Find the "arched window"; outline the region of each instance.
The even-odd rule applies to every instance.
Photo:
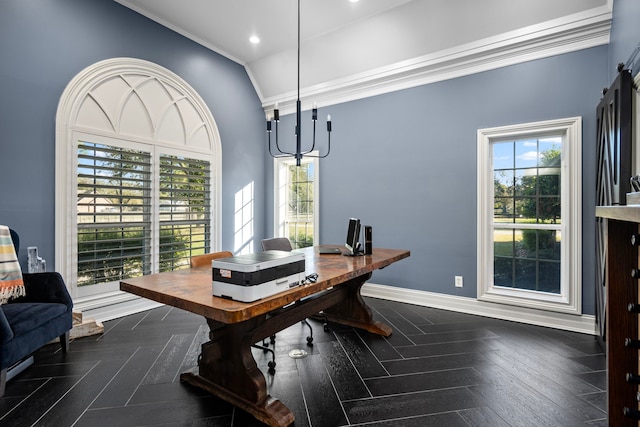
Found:
[[[220,175],[221,144],[216,124],[204,101],[185,81],[167,69],[146,61],[128,58],[116,58],[99,62],[82,71],[69,83],[60,100],[56,122],[56,270],[64,275],[77,307],[84,300],[106,297],[129,299],[133,296],[119,294],[119,281],[124,278],[187,267],[191,256],[219,249],[220,243]]]

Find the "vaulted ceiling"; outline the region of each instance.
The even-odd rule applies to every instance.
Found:
[[[322,106],[487,70],[516,63],[605,44],[609,41],[612,0],[359,0],[301,0],[300,90],[304,108],[310,108],[312,100]],[[114,0],[119,3],[245,66],[265,109],[270,111],[277,102],[284,113],[292,110],[297,94],[297,0]],[[253,35],[261,41],[254,45],[248,40]]]

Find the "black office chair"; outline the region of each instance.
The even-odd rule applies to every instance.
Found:
[[[289,239],[285,237],[275,237],[277,238],[265,239],[261,240],[263,251],[270,250],[292,251],[293,248]]]
[[[263,251],[271,250],[290,251],[294,250],[289,239],[285,237],[278,237],[274,238],[266,239],[261,240]],[[308,321],[305,319],[301,321],[309,328],[310,334],[306,339],[307,341],[307,346],[312,347],[313,345],[313,330],[311,326]],[[271,336],[273,343],[275,340],[275,336]]]

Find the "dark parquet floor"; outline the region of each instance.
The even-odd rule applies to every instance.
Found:
[[[539,427],[606,426],[606,361],[594,337],[585,335],[412,305],[367,298],[377,318],[393,326],[394,334],[388,339],[334,324],[327,333],[319,322],[310,321],[314,329],[314,345],[306,358],[294,359],[287,356],[291,349],[305,348],[306,327],[299,323],[277,334],[277,364],[275,376],[267,373],[267,355],[257,349],[253,354],[265,374],[271,395],[283,401],[295,414],[295,427],[381,426],[434,426]],[[165,307],[105,322],[105,334],[73,340],[68,354],[62,354],[57,345],[48,345],[35,354],[36,363],[8,383],[5,396],[0,399],[0,426],[100,427],[105,426],[254,426],[263,425],[231,405],[179,381],[179,374],[196,366],[200,344],[207,339],[208,329],[203,318],[175,308]]]

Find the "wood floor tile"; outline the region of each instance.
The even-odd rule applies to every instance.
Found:
[[[481,395],[492,409],[503,419],[513,426],[537,426],[542,427],[547,426],[570,427],[582,425],[589,419],[589,414],[577,418],[573,412],[571,413],[540,391],[528,386],[525,382],[520,383],[517,378],[504,372],[501,368],[494,366],[488,366],[485,370],[486,383],[468,388],[475,393]]]
[[[379,361],[394,360],[401,358],[400,354],[387,338],[365,331],[359,330],[354,332],[359,335],[361,339]]]
[[[383,420],[401,420],[406,418],[472,408],[482,406],[484,401],[481,397],[470,392],[465,388],[454,388],[415,393],[411,393],[344,402],[344,406],[350,423],[362,423]],[[396,425],[400,425],[400,421],[396,421]]]
[[[377,306],[376,310],[394,330],[397,333],[405,335],[413,335],[422,334],[423,332],[418,326],[410,321],[401,313],[385,303]]]
[[[373,396],[378,396],[391,395],[448,388],[472,386],[483,382],[483,378],[478,372],[471,368],[466,368],[425,373],[409,374],[378,378],[364,380],[367,386]]]
[[[596,371],[606,370],[607,366],[606,359],[602,353],[598,354],[590,354],[586,356],[571,357],[572,360],[577,362],[587,367],[589,370]]]
[[[463,353],[459,354],[449,354],[442,356],[419,357],[381,362],[390,375],[398,375],[414,373],[419,373],[436,371],[472,367],[481,367],[489,363],[484,355],[476,353]]]
[[[177,379],[180,375],[183,362],[194,336],[193,334],[180,334],[171,336],[164,347],[162,351],[153,362],[149,370],[141,383],[143,385],[171,382]]]
[[[603,391],[603,392],[590,393],[582,395],[580,397],[591,404],[597,408],[602,411],[602,418],[606,418],[607,402],[607,393]]]
[[[366,424],[367,427],[438,427],[469,427],[469,424],[458,414],[454,412],[450,412],[440,414],[410,417],[401,418],[388,421],[375,422]]]
[[[184,422],[188,420],[197,420],[213,418],[216,423],[221,426],[228,425],[232,418],[231,414],[216,416],[217,406],[226,404],[214,397],[202,397],[186,400],[168,401],[143,405],[129,405],[121,407],[88,410],[77,423],[76,427],[111,427],[115,426],[124,427],[162,425],[171,425]],[[57,424],[61,426],[69,424]]]
[[[348,332],[341,332],[336,334],[344,349],[362,378],[376,377],[386,375],[387,373],[383,366],[371,351],[367,345],[361,340],[356,332],[352,330]]]
[[[104,388],[120,369],[122,365],[119,361],[108,360],[98,364],[89,372],[77,380],[73,387],[70,387],[64,395],[60,396],[60,400],[55,403],[52,408],[43,415],[42,420],[43,425],[60,426],[72,425],[74,421],[81,417],[86,410],[92,403],[95,398]],[[57,386],[54,392],[59,393],[62,388]]]
[[[74,362],[70,361],[66,363],[51,363],[49,361],[35,364],[27,370],[23,371],[17,379],[17,381],[54,377],[76,376],[79,377],[86,374],[96,367],[99,362],[95,361],[82,361]]]
[[[58,403],[65,395],[77,385],[79,381],[79,377],[58,377],[48,379],[45,383],[26,398],[10,411],[2,416],[0,421],[3,425],[15,427],[38,425],[48,425],[41,420],[45,417],[52,419],[48,414],[52,411],[58,412],[62,406]],[[48,424],[61,426],[72,424],[69,423],[65,424]],[[76,418],[81,414],[75,414]]]
[[[142,380],[149,370],[151,363],[157,358],[163,347],[155,346],[146,346],[144,347],[139,347],[129,359],[122,363],[122,367],[113,377],[92,403],[91,409],[121,406],[125,406],[130,400],[139,387]]]
[[[340,400],[348,400],[371,397],[371,394],[366,386],[359,373],[354,366],[350,356],[346,353],[341,345],[338,341],[333,341],[317,344],[324,366],[330,377],[337,395]]]
[[[474,341],[470,341],[434,344],[429,344],[397,347],[398,352],[405,358],[414,357],[437,356],[467,353],[481,353],[493,350],[495,348],[495,344],[491,342],[493,340],[478,340]]]
[[[428,344],[441,343],[456,342],[486,339],[497,338],[497,335],[491,331],[483,328],[484,329],[478,329],[459,331],[451,331],[435,333],[423,333],[419,335],[408,337],[416,344]]]
[[[347,424],[346,418],[330,377],[325,367],[321,356],[317,355],[312,355],[305,358],[296,360],[303,391],[308,408],[308,413],[311,425],[339,426]]]
[[[595,371],[576,375],[576,377],[582,380],[595,387],[599,390],[605,391],[607,386],[606,370],[601,371]]]
[[[518,357],[514,359],[513,355],[503,350],[487,353],[486,357],[488,361],[501,368],[503,372],[510,374],[518,378],[521,382],[541,390],[558,391],[563,393],[570,389],[572,393],[580,394],[600,391],[600,390],[582,379],[577,375],[571,375],[561,370],[555,369],[551,366],[545,364],[543,360],[535,360],[531,358]]]
[[[466,422],[468,426],[473,427],[509,427],[509,424],[506,422],[490,408],[486,407],[481,407],[477,408],[474,408],[458,411],[458,413]]]

